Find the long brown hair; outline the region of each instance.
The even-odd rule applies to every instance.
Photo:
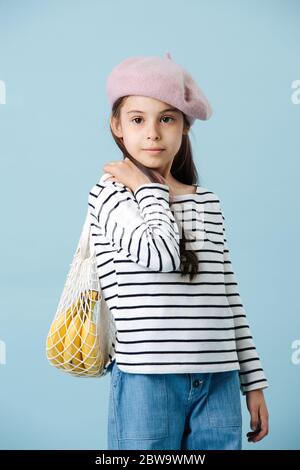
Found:
[[[193,159],[191,143],[188,134],[188,133],[182,135],[182,142],[179,150],[175,156],[170,171],[173,177],[180,182],[187,185],[198,184],[198,174]],[[186,240],[183,225],[182,226],[180,241],[180,270],[182,276],[189,274],[190,282],[198,272],[198,259],[195,253],[191,250],[186,250],[185,244]],[[167,184],[165,178],[156,171],[147,167],[135,159],[127,150],[121,138],[117,137],[110,125],[111,134],[122,153],[124,158],[127,157],[148,177],[151,182],[158,183]],[[128,96],[123,96],[115,101],[112,108],[112,116],[117,119],[120,119],[120,113],[123,102]],[[189,122],[185,114],[182,112],[184,121],[184,130],[189,130],[190,126]],[[173,201],[173,196],[171,190],[169,199],[171,204]],[[174,213],[170,207],[171,210],[174,216]]]

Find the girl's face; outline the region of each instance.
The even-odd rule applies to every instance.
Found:
[[[113,130],[116,135],[122,139],[127,150],[134,158],[147,167],[156,170],[168,171],[171,167],[174,158],[180,148],[182,140],[182,134],[188,132],[184,130],[184,122],[182,112],[167,103],[150,97],[140,96],[129,96],[123,103],[120,114],[120,119],[118,120],[111,116],[110,121]],[[153,153],[146,151],[150,148],[162,148],[163,150],[158,153]]]

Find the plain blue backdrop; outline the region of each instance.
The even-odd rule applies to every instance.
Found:
[[[61,0],[0,0],[0,63],[1,239],[1,311],[0,336],[2,355],[0,370],[0,449],[106,449],[106,431],[109,379],[77,379],[49,366],[45,354],[45,339],[56,309],[77,244],[86,213],[88,193],[101,174],[104,163],[122,158],[109,132],[109,106],[105,90],[106,77],[117,63],[131,55],[164,55],[166,51],[195,78],[211,102],[214,112],[210,121],[196,121],[190,134],[201,185],[214,191],[220,198],[226,220],[227,239],[232,252],[232,261],[256,346],[270,385],[265,394],[270,416],[270,431],[268,436],[257,444],[249,444],[245,436],[249,429],[250,416],[243,396],[244,437],[243,448],[248,449],[299,449],[299,390],[300,356],[293,348],[293,341],[300,343],[299,294],[299,232],[300,2],[296,0],[188,0],[142,1]]]

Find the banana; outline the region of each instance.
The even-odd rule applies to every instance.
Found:
[[[59,315],[53,322],[50,328],[49,332],[47,336],[46,349],[47,356],[50,362],[54,365],[58,365],[62,364],[64,360],[62,354],[64,347],[64,342],[67,330],[73,317],[77,313],[80,306],[80,297],[76,303],[71,305],[64,314]]]
[[[47,357],[53,365],[66,369],[77,374],[82,372],[82,375],[93,375],[98,371],[101,364],[99,357],[99,342],[96,334],[97,330],[96,324],[92,320],[92,314],[95,303],[100,297],[99,292],[94,290],[89,290],[81,293],[77,301],[69,307],[65,313],[60,315],[53,322],[47,337]]]
[[[87,290],[89,291],[84,291],[88,293],[87,300],[87,304],[89,305],[90,300],[94,301],[93,306],[95,303],[95,301],[99,300],[100,296],[98,291],[92,290]]]
[[[97,336],[97,326],[95,322],[93,322],[92,317],[93,309],[96,302],[99,298],[99,295],[97,291],[89,291],[88,302],[87,301],[88,309],[86,314],[86,318],[83,324],[81,334],[81,347],[83,363],[86,370],[84,375],[93,375],[98,372],[101,365],[99,340]]]
[[[64,350],[62,354],[65,368],[69,369],[76,372],[82,370],[83,366],[82,362],[81,345],[81,340],[82,320],[83,312],[82,307],[79,311],[72,319],[67,330],[65,339],[64,344]],[[81,367],[78,366],[81,365]]]

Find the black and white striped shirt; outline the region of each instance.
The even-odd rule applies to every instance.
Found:
[[[217,195],[206,188],[196,185],[196,194],[175,196],[172,203],[169,199],[169,186],[157,183],[142,184],[133,194],[124,184],[113,181],[106,181],[103,174],[98,183],[93,186],[89,194],[88,203],[92,222],[91,233],[97,259],[97,266],[102,293],[113,316],[117,331],[114,358],[122,371],[130,373],[189,373],[239,370],[241,393],[269,386],[257,353],[238,290],[238,286],[232,267],[225,233],[224,218]],[[198,258],[198,274],[191,280],[181,274],[179,245],[182,226],[186,240],[186,248],[195,252]]]

